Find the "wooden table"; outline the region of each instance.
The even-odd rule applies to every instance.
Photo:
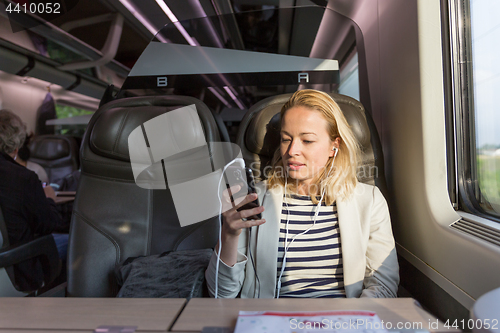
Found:
[[[72,197],[76,196],[76,191],[56,191],[56,196],[72,196]]]
[[[422,323],[420,327],[413,326],[413,328],[426,329],[432,332],[459,332],[459,330],[447,330],[440,321],[437,327],[429,327],[429,323],[436,323],[436,318],[420,308],[412,298],[384,299],[218,299],[201,298],[191,300],[185,305],[186,299],[134,299],[112,298],[57,298],[41,297],[37,298],[0,298],[0,333],[40,333],[44,332],[57,333],[93,333],[94,329],[103,325],[126,326],[137,326],[137,332],[168,332],[198,333],[206,326],[234,328],[239,311],[302,311],[353,310],[364,310],[375,311],[385,323],[389,322],[396,328],[397,323]]]
[[[67,196],[63,196],[65,197],[56,197],[54,201],[55,201],[56,205],[65,204],[63,203],[71,202],[75,200],[75,199],[74,195],[73,197]]]
[[[56,196],[55,200],[54,200],[57,205],[61,204],[74,201],[76,195],[76,191],[56,191]]]
[[[316,311],[339,310],[364,310],[375,311],[384,323],[391,322],[394,329],[398,323],[422,323],[422,327],[432,332],[461,332],[457,330],[449,330],[444,327],[442,322],[438,321],[438,327],[429,327],[429,323],[436,323],[436,318],[419,307],[413,298],[384,299],[338,299],[334,300],[328,299],[219,299],[197,298],[189,301],[172,328],[173,332],[200,332],[204,326],[219,327],[229,327],[234,328],[239,311]]]
[[[92,332],[96,328],[102,325],[137,326],[137,332],[166,332],[178,316],[185,304],[186,299],[134,299],[112,298],[55,298],[40,297],[36,298],[0,298],[0,333],[54,332],[58,333],[81,332]]]
[[[58,331],[39,329],[0,329],[0,333],[94,333],[94,330],[56,330]]]

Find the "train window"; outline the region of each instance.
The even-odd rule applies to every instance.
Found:
[[[454,106],[457,184],[459,196],[458,202],[460,209],[500,221],[500,132],[498,128],[500,121],[500,113],[497,112],[496,89],[500,84],[500,65],[497,60],[500,49],[500,25],[497,17],[500,12],[500,2],[493,0],[471,0],[467,1],[450,0],[450,25]]]
[[[500,83],[500,65],[497,60],[500,49],[497,44],[500,39],[500,26],[498,22],[498,15],[500,11],[500,2],[493,0],[483,1],[474,0],[470,2],[471,10],[472,55],[475,114],[476,147],[477,151],[477,172],[479,188],[476,198],[484,209],[500,216],[500,133],[497,128],[500,123],[500,115],[497,111],[496,98],[496,89]]]
[[[340,81],[338,89],[338,93],[349,96],[359,101],[360,100],[359,83],[359,75],[358,58],[358,54],[356,50],[353,50],[349,55],[346,61],[341,65],[340,72]]]
[[[55,125],[55,134],[61,134],[68,135],[76,137],[83,137],[84,132],[86,128],[87,123],[93,113],[94,112],[82,109],[71,106],[59,104],[55,106],[57,119],[64,119],[67,121],[60,121],[58,125]]]

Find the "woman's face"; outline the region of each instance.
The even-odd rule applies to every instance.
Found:
[[[288,170],[289,177],[298,181],[299,189],[299,193],[309,194],[309,186],[313,181],[315,176],[322,171],[328,161],[329,157],[334,156],[333,146],[338,148],[339,139],[334,142],[331,140],[327,131],[327,121],[319,111],[314,110],[301,106],[296,106],[286,111],[282,121],[280,149],[284,167]]]

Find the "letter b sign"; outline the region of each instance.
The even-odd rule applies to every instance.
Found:
[[[157,87],[166,87],[167,85],[167,77],[157,77]]]

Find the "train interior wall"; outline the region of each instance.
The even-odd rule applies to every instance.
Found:
[[[398,253],[401,261],[401,284],[424,305],[441,318],[466,318],[475,300],[485,293],[500,286],[500,249],[489,243],[451,229],[449,225],[461,218],[452,207],[447,190],[447,171],[446,152],[445,127],[445,106],[440,2],[431,0],[409,1],[387,0],[356,0],[348,4],[342,1],[332,0],[328,5],[355,21],[363,33],[366,56],[371,110],[383,144],[386,175],[391,196],[388,200],[391,212]]]

